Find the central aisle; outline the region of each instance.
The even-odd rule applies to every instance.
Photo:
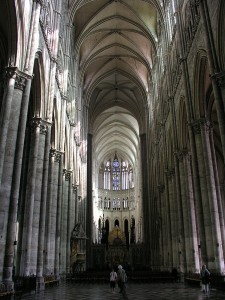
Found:
[[[127,283],[126,294],[123,295],[119,293],[118,287],[114,294],[111,292],[108,284],[83,284],[61,283],[59,287],[51,287],[42,292],[35,294],[25,295],[20,298],[16,297],[16,299],[25,300],[114,300],[118,299],[135,300],[197,300],[205,299],[216,300],[225,300],[225,292],[213,289],[210,291],[210,295],[206,295],[201,292],[200,288],[198,288],[187,286],[182,283],[168,284],[139,284]]]

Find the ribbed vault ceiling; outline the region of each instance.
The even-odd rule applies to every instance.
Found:
[[[139,134],[145,131],[145,120],[147,104],[147,95],[151,78],[151,70],[157,42],[157,21],[160,7],[156,1],[128,0],[109,1],[105,0],[85,1],[74,1],[70,0],[70,9],[75,29],[75,54],[79,59],[79,68],[80,82],[83,87],[83,94],[84,100],[89,109],[89,129],[93,135],[93,146],[95,157],[99,163],[104,159],[116,152],[120,156],[134,164],[137,158],[139,143]]]

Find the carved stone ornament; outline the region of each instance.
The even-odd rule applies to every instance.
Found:
[[[24,91],[26,84],[27,78],[17,73],[16,76],[15,85],[15,89],[20,89],[18,90]]]
[[[191,123],[190,124],[191,128],[192,127],[194,134],[201,134],[201,131],[204,130],[208,131],[210,132],[212,128],[212,124],[205,118],[201,118],[197,120],[196,120]]]
[[[41,124],[40,133],[46,135],[46,134],[48,130],[48,126],[45,124]]]
[[[160,193],[163,193],[165,190],[165,185],[164,184],[160,184],[159,186],[158,184],[158,189]]]
[[[48,129],[48,126],[46,122],[41,119],[43,118],[33,118],[31,124],[33,130],[38,127],[40,127],[40,133],[42,134],[46,134]]]
[[[87,239],[86,234],[81,223],[77,223],[74,228],[71,235],[71,239],[80,240],[84,239],[85,240]]]
[[[174,177],[175,173],[175,169],[173,168],[169,169],[167,169],[165,170],[165,174],[168,179],[172,179]]]
[[[77,194],[77,186],[73,184],[72,186],[73,188],[73,193],[76,194]]]
[[[211,77],[211,79],[215,79],[217,84],[219,87],[223,87],[224,89],[225,85],[225,71],[222,71],[218,73],[215,73],[209,77]]]
[[[188,155],[188,151],[185,149],[181,150],[180,150],[176,152],[175,153],[175,154],[179,162],[183,162],[184,158]]]
[[[63,172],[64,177],[65,175],[65,180],[68,181],[70,180],[72,173],[72,171],[64,169]]]
[[[59,163],[60,162],[62,153],[61,153],[55,149],[51,148],[50,151],[50,156],[54,158],[54,161]]]
[[[4,76],[3,76],[5,80],[7,79],[14,78],[12,77],[16,78],[16,75],[17,67],[6,67],[5,70]]]
[[[42,0],[32,0],[35,2],[41,5],[42,7],[44,5],[44,1]]]

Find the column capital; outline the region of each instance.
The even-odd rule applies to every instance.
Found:
[[[159,186],[158,184],[158,190],[161,194],[162,193],[165,191],[165,185],[164,184],[160,184]]]
[[[165,174],[168,179],[172,179],[174,177],[175,173],[175,169],[173,168],[169,168],[171,169],[166,169],[165,172]]]
[[[75,123],[71,121],[69,122],[71,127],[76,127],[77,123]]]
[[[68,181],[70,180],[73,172],[72,170],[63,169],[63,176],[65,176],[65,180]]]
[[[201,5],[199,4],[201,3],[205,0],[195,0],[195,5],[197,6]]]
[[[200,119],[194,120],[195,121],[189,123],[190,127],[191,126],[194,133],[194,134],[198,135],[196,134],[201,134],[201,132],[203,129],[207,131],[211,131],[212,125],[212,123],[206,118],[198,118]]]
[[[174,153],[174,154],[179,162],[181,162],[185,159],[184,158],[188,156],[188,154],[189,154],[187,149],[181,149],[183,150],[179,150],[175,152]]]
[[[34,129],[38,127],[40,128],[40,133],[42,134],[46,134],[49,128],[52,124],[51,123],[46,121],[39,117],[34,117],[31,122],[31,126],[33,130]]]
[[[42,6],[44,6],[44,1],[42,0],[33,0],[33,2],[34,2],[41,5]]]
[[[225,85],[225,71],[223,70],[224,71],[217,72],[211,75],[210,74],[210,78],[213,80],[214,79],[219,87],[223,87],[224,89]]]
[[[66,95],[62,93],[61,92],[61,96],[62,100],[63,100],[67,101],[68,99],[67,95]]]
[[[74,184],[72,184],[73,192],[75,195],[77,193],[78,189],[78,185]]]
[[[28,79],[33,79],[31,78],[33,77],[26,73],[21,71],[16,67],[15,67],[10,66],[5,68],[5,72],[3,76],[3,79],[5,83],[10,79],[13,78],[15,79],[15,89],[19,89],[23,91],[25,87],[26,83]]]
[[[61,161],[61,156],[62,158],[63,153],[53,148],[51,148],[50,151],[50,155],[53,159],[54,157],[55,162],[59,162],[58,163]]]
[[[167,98],[167,102],[170,104],[173,104],[174,100],[174,97],[172,95]]]
[[[80,147],[81,143],[80,140],[79,142],[76,136],[74,136],[74,139],[77,147]]]
[[[185,56],[180,57],[179,62],[182,63],[187,61],[187,55],[183,55]]]

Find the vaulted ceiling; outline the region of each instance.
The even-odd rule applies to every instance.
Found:
[[[80,81],[83,87],[83,95],[85,103],[89,109],[89,128],[93,136],[93,147],[95,159],[99,162],[116,152],[120,156],[134,164],[137,158],[139,146],[139,134],[145,132],[147,101],[152,67],[157,45],[157,26],[161,8],[157,0],[114,0],[76,1],[70,0],[70,9],[75,27],[75,54],[79,59],[79,69]]]

